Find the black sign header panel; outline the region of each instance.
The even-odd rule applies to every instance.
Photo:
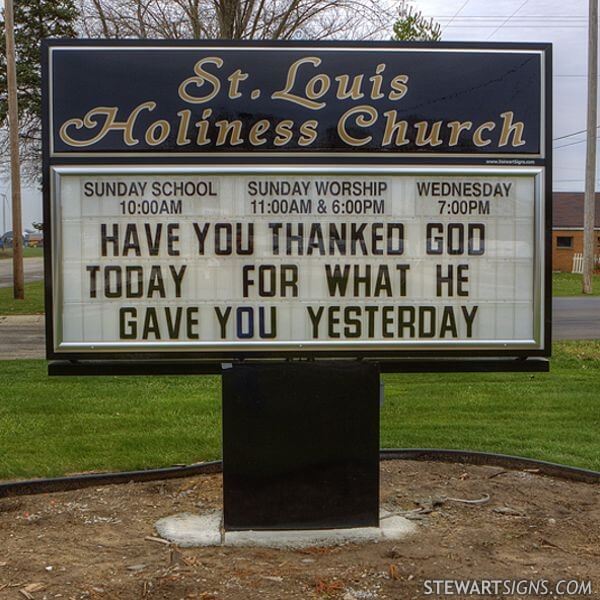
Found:
[[[147,42],[147,46],[114,41],[111,45],[82,45],[78,40],[76,46],[54,41],[50,48],[51,156],[194,155],[280,155],[349,155],[461,156],[480,157],[499,156],[543,158],[544,55],[540,47],[512,50],[507,47],[455,47],[390,44],[306,44],[226,46],[202,42],[193,47],[183,44]]]

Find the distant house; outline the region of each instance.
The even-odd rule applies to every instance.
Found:
[[[583,252],[584,193],[580,192],[554,192],[553,197],[552,266],[554,271],[572,272],[574,254]],[[600,256],[600,193],[596,193],[595,202],[595,254]]]

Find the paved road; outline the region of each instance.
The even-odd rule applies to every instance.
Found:
[[[572,339],[600,339],[600,297],[594,297],[586,298],[577,297],[573,298],[555,298],[553,302],[553,339],[559,340]],[[20,358],[44,358],[44,318],[41,314],[33,316],[22,316],[0,317],[0,360]]]
[[[25,258],[24,263],[25,281],[29,282],[42,280],[44,276],[43,261],[43,257],[35,257],[33,258]],[[5,287],[10,287],[13,285],[12,274],[12,259],[2,259],[0,262],[0,288]]]
[[[576,297],[570,298],[562,297],[553,299],[553,339],[559,340],[574,339],[600,339],[600,297],[597,296],[593,297]]]
[[[45,358],[45,340],[44,319],[44,315],[26,315],[24,316],[12,316],[6,317],[0,316],[0,360],[28,358]]]

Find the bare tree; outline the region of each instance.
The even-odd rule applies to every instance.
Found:
[[[373,39],[386,37],[401,9],[398,2],[381,0],[80,0],[81,28],[86,36],[110,38],[228,39],[243,40],[263,39],[274,40],[312,39]]]

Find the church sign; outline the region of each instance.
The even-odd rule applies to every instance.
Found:
[[[44,42],[44,181],[46,233],[48,240],[46,287],[48,358],[190,358],[214,361],[281,356],[360,356],[377,359],[423,356],[548,356],[550,349],[550,294],[548,238],[550,211],[550,51],[547,45],[346,43],[105,42],[52,40]]]

